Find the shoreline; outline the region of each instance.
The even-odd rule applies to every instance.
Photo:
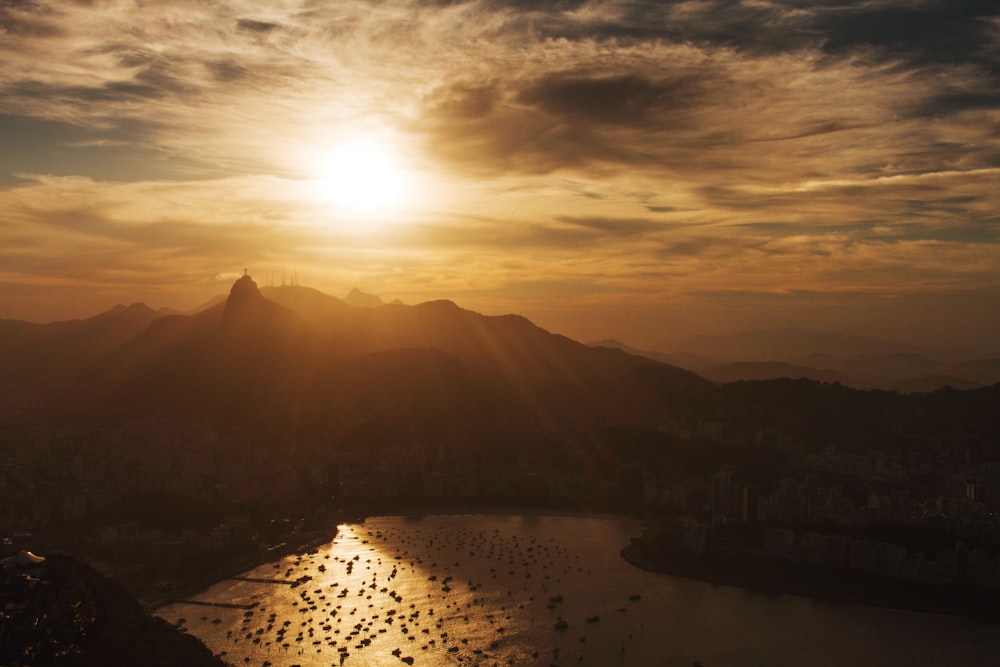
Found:
[[[203,580],[184,582],[188,584],[165,596],[159,596],[154,599],[138,598],[145,611],[151,614],[164,607],[202,593],[218,583],[254,569],[262,565],[295,553],[307,553],[336,538],[338,533],[338,526],[345,521],[338,517],[333,519],[333,524],[308,531],[304,539],[282,542],[249,554],[237,562],[219,565],[220,570]]]
[[[551,509],[534,506],[484,506],[480,507],[458,506],[434,506],[410,507],[387,507],[377,508],[373,511],[353,513],[352,518],[339,523],[356,523],[363,524],[366,519],[381,517],[406,517],[415,518],[425,516],[496,516],[569,517],[590,518],[623,519],[639,522],[643,521],[642,517],[619,512],[595,510],[559,508]]]
[[[444,506],[384,506],[365,511],[358,507],[346,508],[325,519],[323,527],[310,530],[308,539],[281,543],[245,556],[242,560],[227,566],[220,565],[220,571],[203,580],[193,581],[166,596],[139,598],[140,603],[149,614],[161,608],[200,594],[220,582],[291,554],[308,552],[337,538],[339,524],[353,524],[363,525],[367,519],[380,517],[467,516],[527,516],[544,517],[548,516],[617,519],[624,519],[640,522],[641,518],[634,516],[609,512],[568,509],[549,510],[533,506],[507,507],[486,506],[482,507]]]
[[[856,605],[930,615],[944,615],[994,622],[1000,620],[1000,591],[925,584],[836,570],[825,570],[798,563],[722,557],[712,562],[686,554],[673,559],[652,559],[633,543],[620,549],[620,555],[626,562],[645,571],[696,580],[715,585],[731,586],[749,591],[797,596],[827,603]]]
[[[655,558],[644,552],[641,546],[634,542],[619,549],[619,556],[632,566],[648,572],[682,577],[716,585],[730,586],[756,592],[791,595],[829,603],[850,604],[922,614],[936,614],[992,621],[1000,620],[1000,591],[949,586],[936,586],[844,571],[818,569],[801,563],[791,563],[718,555],[706,559],[678,552],[671,558]],[[364,525],[367,520],[382,517],[497,516],[570,517],[611,519],[641,522],[641,517],[620,513],[567,509],[548,510],[536,507],[405,507],[375,507],[368,512],[355,507],[326,518],[322,526],[309,531],[298,540],[283,542],[250,555],[245,559],[222,568],[220,572],[155,600],[141,600],[144,608],[151,613],[165,606],[202,593],[221,581],[291,554],[307,553],[337,538],[340,524]]]

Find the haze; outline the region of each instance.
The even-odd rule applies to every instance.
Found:
[[[613,337],[651,350],[688,335],[803,326],[1000,354],[1000,130],[1000,19],[995,4],[981,0],[896,2],[890,0],[631,2],[245,2],[222,0],[212,3],[16,2],[0,7],[0,318],[42,321],[89,316],[125,301],[188,308],[226,291],[246,266],[263,282],[294,271],[299,281],[338,295],[353,287],[409,303],[444,297],[486,314],[519,312],[546,328],[582,340]],[[367,166],[362,198],[316,196],[344,166],[318,167],[355,140],[380,147],[363,160]]]

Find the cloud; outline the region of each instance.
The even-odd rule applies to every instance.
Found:
[[[694,105],[695,100],[703,96],[705,82],[703,78],[692,74],[679,76],[672,80],[655,81],[634,75],[588,77],[580,75],[558,73],[548,75],[532,83],[518,93],[517,101],[553,115],[577,119],[583,122],[633,126],[650,123],[653,118],[659,115]]]
[[[990,110],[1000,109],[1000,92],[968,91],[961,92],[951,92],[928,96],[928,98],[914,108],[911,113],[918,117],[926,116],[937,117],[954,114],[965,111]]]
[[[84,284],[108,297],[128,285],[185,284],[200,295],[217,288],[218,267],[292,265],[338,294],[358,282],[414,302],[426,297],[472,298],[496,308],[526,300],[545,313],[546,298],[580,304],[675,303],[738,289],[755,294],[887,294],[920,290],[999,290],[997,169],[1000,165],[1000,36],[996,3],[968,0],[690,1],[618,0],[530,2],[519,0],[313,2],[263,7],[240,0],[154,5],[7,2],[0,7],[0,193],[0,288]],[[413,199],[384,226],[367,229],[306,193],[318,160],[341,140],[362,134],[384,138],[412,178]]]
[[[28,2],[5,2],[0,8],[0,33],[21,38],[47,38],[58,37],[65,34],[53,17],[51,11],[40,3]]]
[[[860,48],[871,48],[884,57],[896,58],[901,57],[916,63],[975,63],[989,68],[996,75],[996,61],[989,58],[985,52],[996,39],[996,27],[986,19],[998,16],[997,4],[988,0],[935,0],[904,5],[873,3],[841,7],[836,11],[817,14],[813,25],[821,30],[825,37],[823,47],[832,54]]]
[[[675,136],[674,143],[683,143],[682,136],[694,131],[695,118],[727,94],[728,82],[722,71],[700,63],[674,64],[674,71],[656,78],[636,74],[618,74],[577,68],[513,76],[500,83],[493,80],[481,86],[462,81],[440,87],[426,97],[423,115],[414,128],[428,137],[428,147],[459,166],[481,169],[520,170],[545,173],[561,167],[598,168],[608,163],[654,166],[661,157],[650,152],[651,144],[642,141],[640,134],[662,132]]]
[[[257,33],[268,33],[280,28],[279,24],[263,21],[258,21],[250,19],[237,19],[237,25],[239,29]]]
[[[634,236],[669,229],[668,225],[655,220],[640,218],[617,218],[560,216],[556,219],[564,223],[600,234],[623,236]]]

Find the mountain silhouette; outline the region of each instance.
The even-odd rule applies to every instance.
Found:
[[[136,303],[129,306],[119,305],[92,318],[39,324],[8,320],[0,320],[0,392],[0,396],[24,396],[49,391],[68,382],[78,374],[94,365],[144,330],[163,314],[141,303]]]
[[[679,401],[686,395],[706,389],[711,384],[691,372],[612,349],[590,347],[546,331],[517,315],[484,316],[442,299],[415,305],[385,304],[378,308],[360,307],[300,285],[260,289],[249,275],[236,281],[225,301],[192,315],[149,316],[146,327],[120,341],[111,351],[76,362],[77,372],[59,384],[59,405],[68,412],[94,419],[172,417],[252,426],[259,432],[281,434],[281,438],[322,438],[335,442],[383,442],[418,441],[485,449],[524,446],[555,439],[593,440],[609,424],[654,426],[677,419]]]
[[[751,331],[725,335],[693,337],[677,342],[673,352],[667,353],[634,349],[616,340],[597,341],[590,345],[612,347],[693,371],[706,378],[723,383],[751,380],[790,379],[805,378],[823,382],[837,382],[851,387],[865,389],[877,388],[906,393],[923,392],[946,387],[968,389],[988,386],[1000,381],[1000,363],[995,359],[967,360],[957,351],[944,348],[920,348],[889,340],[824,331],[785,329]]]
[[[522,455],[548,457],[549,464],[585,466],[595,470],[635,455],[637,449],[688,437],[704,421],[725,421],[747,437],[784,430],[797,446],[814,449],[829,444],[858,449],[900,438],[889,424],[914,424],[944,433],[957,428],[983,434],[996,433],[995,400],[1000,384],[966,393],[953,391],[911,394],[848,389],[832,371],[817,379],[736,381],[722,385],[685,370],[612,347],[591,347],[547,331],[518,315],[485,316],[441,299],[411,306],[389,303],[377,308],[357,307],[313,289],[297,286],[261,288],[247,275],[236,282],[225,299],[191,314],[169,314],[139,306],[117,308],[91,319],[51,325],[0,322],[5,359],[15,362],[17,375],[3,373],[1,411],[39,409],[42,419],[98,425],[128,422],[205,425],[278,449],[306,446],[317,452],[415,446],[443,460],[476,462]],[[807,375],[809,367],[776,363],[729,367],[736,376]],[[961,376],[934,373],[900,386],[907,391],[922,391],[930,381],[961,387]],[[892,357],[900,367],[938,368],[905,352]],[[809,357],[817,362],[844,359],[832,354]],[[872,360],[854,356],[858,368]],[[986,374],[997,366],[986,362],[981,369]]]
[[[345,298],[344,301],[349,305],[357,307],[379,307],[385,304],[379,296],[362,292],[357,288],[353,288]]]
[[[789,361],[815,353],[826,353],[841,357],[851,357],[865,355],[884,355],[917,351],[913,346],[877,338],[842,333],[790,328],[792,329],[746,331],[732,334],[692,337],[673,343],[673,349],[716,359],[723,363],[743,361]]]
[[[737,362],[703,371],[703,375],[710,379],[725,383],[743,380],[763,380],[781,378],[788,378],[792,379],[805,378],[823,382],[837,382],[848,385],[854,385],[855,381],[850,376],[832,369],[820,369],[781,362]]]

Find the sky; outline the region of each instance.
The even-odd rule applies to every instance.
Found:
[[[0,1],[0,319],[43,321],[91,316],[122,302],[189,309],[226,291],[245,267],[262,284],[293,280],[341,297],[353,287],[410,304],[441,297],[486,314],[520,313],[549,329],[583,341],[613,337],[638,347],[665,350],[679,337],[754,329],[794,327],[833,330],[1000,355],[1000,10],[992,0],[700,0],[692,1],[360,0]]]

